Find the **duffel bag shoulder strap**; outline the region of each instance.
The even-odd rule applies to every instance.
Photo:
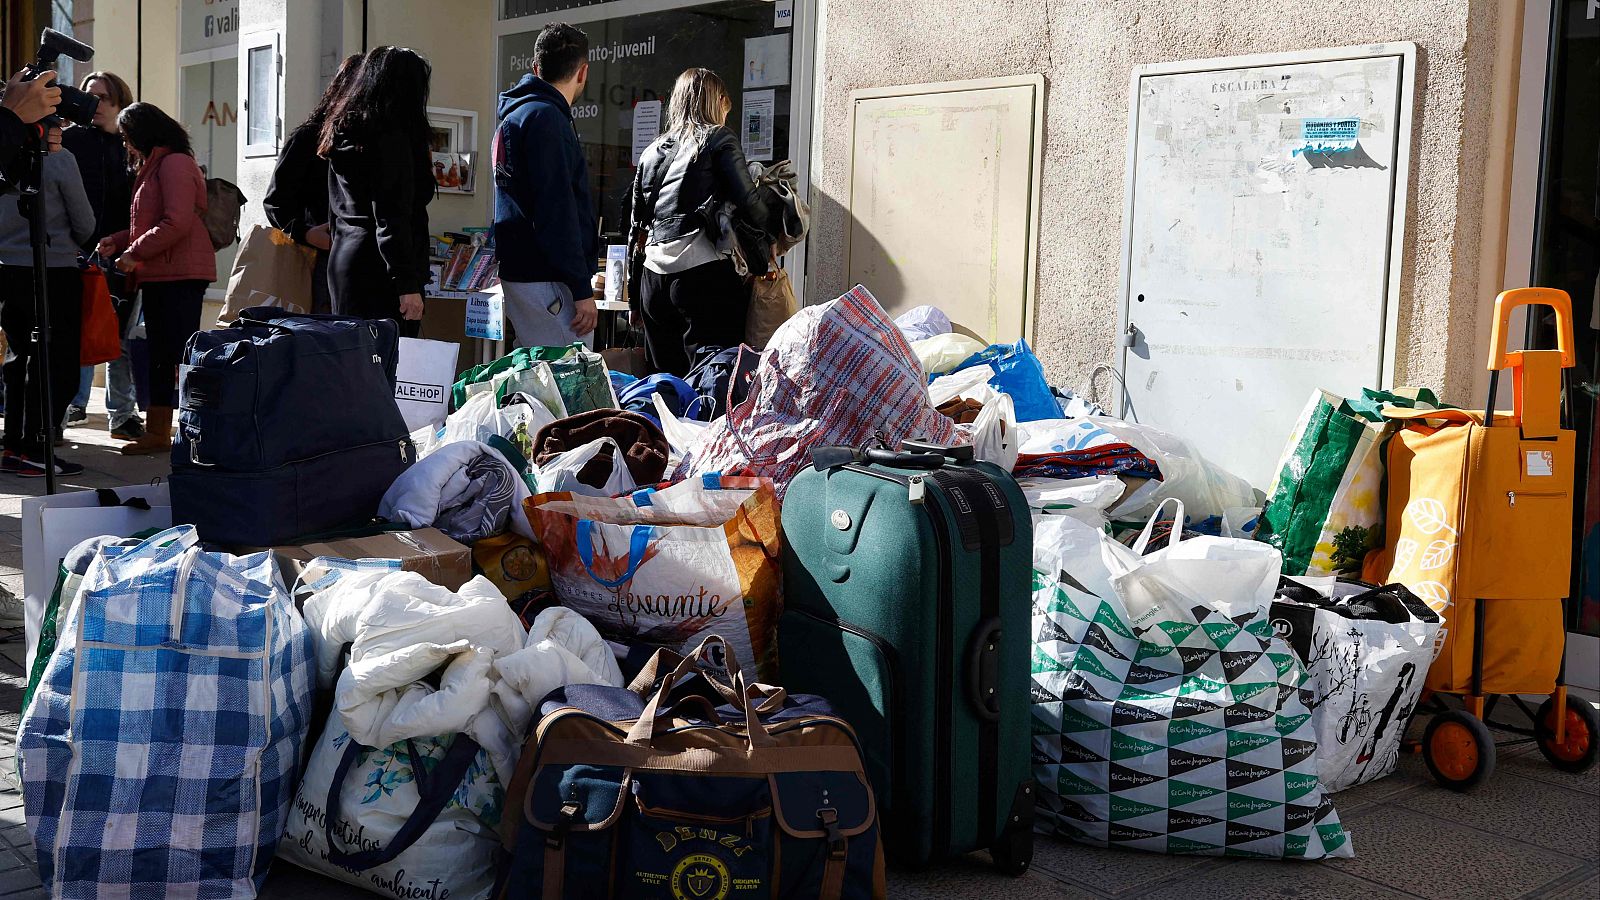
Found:
[[[324,826],[329,862],[352,871],[361,871],[391,862],[419,839],[436,820],[449,802],[481,748],[475,740],[459,732],[436,768],[429,773],[421,762],[419,753],[411,740],[406,741],[419,798],[418,805],[385,847],[352,852],[340,848],[333,834],[333,824],[342,820],[342,786],[362,750],[371,750],[351,738],[330,783]]]

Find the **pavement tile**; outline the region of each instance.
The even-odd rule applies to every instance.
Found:
[[[1523,777],[1497,768],[1494,774],[1470,793],[1460,793],[1440,787],[1406,793],[1392,801],[1393,805],[1557,852],[1592,860],[1600,859],[1600,816],[1595,815],[1595,798],[1576,791]]]
[[[0,873],[9,872],[21,868],[31,869],[32,865],[30,858],[26,858],[13,848],[0,849]]]
[[[922,871],[890,870],[888,877],[888,895],[897,899],[918,900],[925,898],[976,897],[1003,895],[1006,900],[1089,900],[1100,895],[1058,881],[1049,874],[1036,868],[1019,878],[1013,878],[996,873],[986,853],[976,853]]]
[[[1584,866],[1581,861],[1527,844],[1490,834],[1390,804],[1379,804],[1359,811],[1344,819],[1357,856],[1325,863],[1340,872],[1423,897],[1448,897],[1454,900],[1471,900],[1522,896]]]
[[[31,888],[38,889],[40,885],[38,873],[30,867],[26,867],[0,872],[0,896]]]
[[[1600,797],[1600,763],[1592,767],[1586,772],[1575,774],[1561,771],[1552,767],[1535,745],[1529,745],[1518,749],[1514,754],[1498,756],[1495,778],[1501,773],[1506,772],[1537,781],[1578,791],[1596,797]],[[1591,809],[1596,804],[1591,801]]]
[[[1566,889],[1540,895],[1547,900],[1594,900],[1600,896],[1600,874],[1592,874],[1587,879],[1577,882]]]
[[[1181,876],[1186,879],[1194,874],[1224,864],[1219,858],[1195,856],[1171,856],[1121,848],[1102,848],[1042,835],[1036,835],[1033,869],[1046,872],[1066,882],[1109,896],[1130,896],[1147,887]]]
[[[1429,787],[1435,784],[1420,756],[1402,754],[1395,772],[1382,778],[1345,789],[1330,795],[1341,818],[1368,806],[1386,801],[1415,790]]]
[[[1406,893],[1390,889],[1335,870],[1325,863],[1280,861],[1240,860],[1227,866],[1200,873],[1137,895],[1140,900],[1242,900],[1246,898],[1373,898],[1377,900],[1410,897]]]

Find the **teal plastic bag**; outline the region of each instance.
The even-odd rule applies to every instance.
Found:
[[[1019,422],[1061,418],[1061,410],[1046,380],[1041,364],[1025,340],[1020,340],[1013,344],[994,344],[964,361],[954,369],[952,373],[979,365],[990,365],[997,373],[989,381],[990,385],[1012,397],[1015,414]]]

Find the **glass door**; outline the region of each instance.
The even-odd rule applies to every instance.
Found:
[[[1571,295],[1576,321],[1577,367],[1569,373],[1567,400],[1572,427],[1577,431],[1573,586],[1569,605],[1568,678],[1573,684],[1593,688],[1600,679],[1600,534],[1600,440],[1596,440],[1600,406],[1600,232],[1600,90],[1600,5],[1590,0],[1554,0],[1552,7],[1544,128],[1533,251],[1533,285],[1559,288]],[[1554,323],[1549,315],[1530,316],[1528,347],[1555,347]]]
[[[807,36],[790,16],[780,24],[773,2],[754,0],[577,3],[542,0],[505,0],[499,34],[496,88],[503,91],[533,69],[532,53],[540,28],[549,21],[566,21],[584,30],[590,40],[590,81],[574,105],[575,124],[587,158],[603,244],[625,244],[629,210],[629,194],[638,157],[664,126],[667,103],[676,77],[688,67],[705,67],[718,73],[727,85],[734,105],[727,125],[741,136],[744,152],[751,162],[794,160],[805,190],[810,95]],[[802,259],[785,259],[785,269],[803,271]]]

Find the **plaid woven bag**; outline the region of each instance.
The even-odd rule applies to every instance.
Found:
[[[312,638],[283,585],[270,552],[241,557],[201,551],[192,526],[178,526],[130,547],[105,547],[91,564],[76,598],[61,623],[59,641],[23,719],[18,745],[27,827],[33,836],[42,883],[57,899],[103,897],[253,897],[267,873],[294,794],[312,703]]]
[[[833,301],[801,310],[776,330],[762,355],[745,399],[707,429],[705,442],[678,466],[673,480],[712,472],[772,478],[781,499],[794,475],[811,463],[810,451],[816,447],[876,445],[879,441],[895,449],[906,438],[949,444],[958,442],[953,422],[932,407],[920,363],[899,330],[867,289],[859,285]]]

